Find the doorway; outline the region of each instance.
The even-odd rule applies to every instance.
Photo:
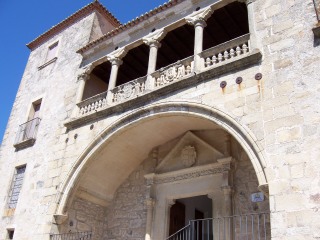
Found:
[[[212,218],[212,200],[205,195],[191,197],[187,198],[177,199],[170,209],[169,235],[170,236],[174,234],[178,231],[186,226],[195,220],[199,220],[208,218]],[[203,235],[203,230],[202,221],[197,221],[197,225],[195,227],[195,234],[201,236]]]

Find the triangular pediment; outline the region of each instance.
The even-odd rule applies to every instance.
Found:
[[[174,171],[191,167],[195,166],[199,166],[214,163],[218,161],[216,160],[224,157],[224,155],[211,145],[193,133],[189,131],[182,136],[165,156],[162,160],[158,165],[156,169],[156,173],[162,173]]]

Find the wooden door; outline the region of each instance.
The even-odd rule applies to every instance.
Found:
[[[169,232],[169,236],[170,236],[175,233],[179,230],[185,226],[185,205],[179,202],[177,202],[171,207],[170,212],[170,219]]]

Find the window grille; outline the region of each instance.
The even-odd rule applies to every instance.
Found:
[[[17,167],[14,175],[13,180],[10,191],[8,206],[9,209],[15,209],[18,201],[19,195],[21,190],[24,177],[24,174],[26,169],[26,165],[19,167]]]

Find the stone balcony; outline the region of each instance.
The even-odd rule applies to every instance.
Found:
[[[198,54],[185,58],[151,73],[149,75],[138,78],[116,87],[108,91],[103,92],[78,103],[74,112],[74,116],[64,125],[70,129],[77,127],[95,120],[117,112],[123,112],[127,110],[139,107],[180,90],[200,83],[232,71],[238,70],[257,63],[261,60],[261,52],[257,49],[252,49],[250,42],[250,34],[246,34],[229,41],[205,50]],[[197,58],[199,63],[196,66],[194,63]]]

